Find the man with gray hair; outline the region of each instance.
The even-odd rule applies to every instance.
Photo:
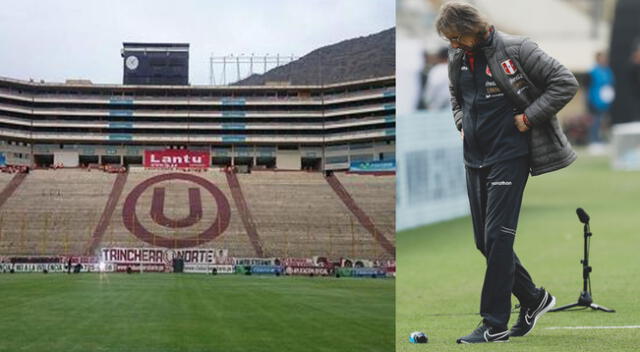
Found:
[[[540,317],[555,305],[555,298],[544,289],[536,287],[531,277],[514,252],[513,247],[523,194],[529,172],[533,176],[557,170],[569,166],[577,157],[559,126],[556,113],[572,99],[579,86],[572,73],[526,38],[514,36],[497,31],[475,7],[465,3],[447,2],[442,7],[436,22],[437,32],[450,42],[448,74],[450,83],[451,101],[455,125],[462,135],[468,194],[470,205],[476,246],[486,258],[487,265],[481,297],[480,313],[483,321],[471,334],[458,339],[457,343],[503,342],[530,333]],[[521,308],[517,322],[508,330],[512,292],[520,302]]]

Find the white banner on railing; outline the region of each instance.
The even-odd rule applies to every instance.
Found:
[[[275,265],[275,258],[233,258],[233,263],[236,265],[247,265],[251,266],[256,265]]]
[[[13,266],[13,270],[18,273],[31,272],[42,272],[46,269],[49,272],[63,272],[67,271],[66,265],[61,263],[14,263]]]
[[[398,116],[396,123],[398,137],[396,141],[398,169],[397,174],[397,203],[396,218],[397,230],[402,230],[463,216],[469,213],[461,138],[455,127],[451,111],[446,110],[439,112],[423,112]]]
[[[0,272],[10,272],[12,268],[17,273],[27,273],[44,272],[44,270],[50,273],[60,273],[69,271],[67,263],[0,263]],[[112,264],[103,264],[103,266],[97,263],[93,263],[89,264],[81,264],[80,272],[111,272],[115,271],[115,266]],[[75,264],[72,264],[70,272],[74,272]]]
[[[207,263],[214,264],[227,261],[228,250],[224,249],[207,248],[174,249],[152,248],[103,248],[101,252],[101,257],[104,262],[109,263],[129,263],[150,264],[171,264],[172,260],[182,258],[185,263]]]
[[[234,266],[232,265],[203,264],[185,264],[184,271],[186,273],[206,273],[211,274],[215,268],[217,274],[234,274]]]

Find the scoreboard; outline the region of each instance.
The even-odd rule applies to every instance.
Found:
[[[123,61],[123,84],[128,85],[188,85],[189,51],[189,43],[138,43],[124,42],[121,54]]]

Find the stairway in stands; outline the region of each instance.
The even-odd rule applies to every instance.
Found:
[[[18,173],[13,177],[0,193],[0,208],[20,185],[26,177],[28,175],[25,173]]]
[[[241,186],[236,175],[233,171],[227,171],[226,175],[229,186],[237,208],[240,213],[242,220],[251,243],[258,257],[262,257],[264,255],[258,232],[245,198],[242,191]]]
[[[394,255],[395,253],[395,247],[376,226],[370,218],[355,201],[339,180],[333,173],[325,178],[334,191],[343,202],[347,208],[351,211],[358,220],[362,226],[366,228],[369,232],[376,240],[389,254]]]
[[[108,227],[114,212],[116,206],[119,200],[126,183],[128,173],[119,173],[117,176],[110,194],[101,216],[99,222],[94,231],[91,239],[85,252],[85,255],[93,255],[96,249],[97,249],[101,242],[105,232]]]

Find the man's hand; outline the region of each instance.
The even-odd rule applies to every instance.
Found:
[[[461,138],[463,141],[464,139],[464,130],[462,129],[460,130]]]
[[[521,132],[525,132],[530,129],[529,128],[525,123],[524,118],[524,114],[519,114],[514,116],[515,125],[517,129]]]

